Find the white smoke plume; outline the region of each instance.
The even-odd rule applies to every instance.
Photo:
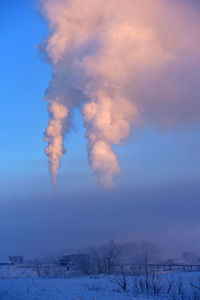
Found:
[[[57,103],[55,98],[55,101],[50,102],[48,108],[48,110],[51,116],[50,119],[47,129],[45,133],[45,141],[49,142],[48,143],[48,146],[45,151],[48,156],[49,166],[51,176],[53,185],[55,186],[56,184],[58,170],[60,163],[60,159],[61,157],[66,151],[63,146],[63,137],[65,130],[64,121],[68,114],[68,109],[62,104],[58,102]]]
[[[170,126],[185,119],[194,121],[199,118],[200,112],[199,100],[200,56],[200,14],[197,8],[188,1],[162,0],[41,0],[40,4],[42,12],[47,20],[50,31],[48,38],[42,42],[42,46],[53,66],[52,79],[46,93],[46,99],[49,103],[50,121],[44,138],[48,143],[46,150],[48,156],[50,170],[53,181],[55,184],[61,157],[65,151],[63,145],[64,136],[67,131],[67,116],[74,107],[84,104],[81,112],[83,116],[88,142],[88,153],[90,166],[98,175],[100,181],[106,185],[113,185],[113,176],[121,173],[117,158],[113,151],[112,147],[128,137],[132,126],[142,122],[148,122]],[[190,116],[186,116],[188,108],[192,108]]]

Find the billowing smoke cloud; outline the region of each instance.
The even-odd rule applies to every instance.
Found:
[[[42,46],[53,66],[52,79],[46,92],[46,99],[49,103],[48,110],[51,118],[44,138],[48,143],[46,150],[53,182],[55,183],[61,157],[65,151],[63,145],[64,136],[68,129],[67,118],[73,107],[83,105],[82,111],[88,142],[88,154],[91,167],[98,175],[100,181],[106,185],[112,185],[113,176],[120,173],[120,168],[112,146],[119,143],[124,139],[128,137],[132,126],[147,122],[167,126],[171,126],[184,121],[198,121],[200,114],[199,96],[200,76],[200,14],[197,7],[183,1],[160,0],[41,0],[41,9],[48,22],[50,33],[47,39],[43,41]]]

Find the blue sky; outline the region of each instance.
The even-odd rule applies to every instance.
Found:
[[[1,173],[2,179],[8,184],[14,181],[16,176],[22,180],[25,177],[32,176],[36,165],[40,164],[44,158],[43,132],[47,121],[47,116],[45,110],[45,104],[42,100],[44,91],[50,77],[50,67],[45,64],[39,57],[36,46],[41,40],[47,32],[46,28],[37,14],[34,2],[20,1],[14,1],[3,6],[1,21],[4,25],[1,29],[2,42],[1,45],[1,97],[2,101],[1,118],[1,125],[5,130],[1,130],[2,150]],[[41,172],[41,167],[38,171]]]
[[[0,122],[1,129],[0,134],[1,145],[0,166],[0,183],[2,212],[7,212],[7,217],[0,225],[5,226],[6,222],[10,222],[8,231],[10,238],[15,234],[14,227],[19,220],[18,212],[13,210],[13,215],[8,213],[13,204],[17,202],[25,211],[29,211],[24,202],[24,198],[32,206],[37,197],[37,206],[39,198],[62,198],[68,199],[74,198],[73,211],[85,198],[93,198],[95,192],[100,191],[107,197],[116,195],[116,191],[128,191],[127,198],[133,197],[132,204],[127,206],[135,212],[134,191],[148,189],[158,189],[156,194],[162,195],[162,191],[170,190],[172,186],[177,185],[177,191],[189,184],[188,194],[198,196],[199,174],[200,161],[199,156],[200,150],[199,129],[198,125],[188,128],[179,128],[175,130],[163,130],[150,126],[136,130],[122,146],[115,146],[122,172],[120,176],[116,178],[117,187],[111,190],[107,190],[99,186],[92,174],[87,161],[86,141],[84,134],[83,124],[79,111],[75,112],[75,129],[71,130],[65,141],[65,145],[69,152],[62,159],[56,196],[52,191],[49,179],[47,160],[44,150],[46,145],[42,138],[48,122],[48,115],[46,111],[46,104],[43,100],[44,94],[51,76],[51,66],[46,63],[38,52],[37,46],[48,33],[45,22],[38,14],[34,1],[26,1],[20,0],[2,4],[0,10],[1,34],[0,57],[0,95],[1,99]],[[152,238],[144,228],[140,238],[146,237]],[[57,218],[61,212],[61,208],[68,205],[59,205],[54,208],[58,209]],[[104,200],[100,211],[107,210],[107,205]],[[199,228],[199,224],[191,225],[194,231]],[[182,196],[178,194],[177,207],[180,203]],[[110,236],[115,234],[111,224]],[[185,220],[190,223],[191,218],[186,215]],[[194,211],[199,206],[194,200]],[[155,218],[154,213],[150,213],[150,220]],[[7,241],[7,250],[13,244]],[[127,240],[131,235],[131,230],[127,233]],[[185,205],[190,200],[186,197],[184,201]],[[124,197],[118,200],[120,206]],[[156,240],[160,240],[161,233],[158,238],[151,236]],[[34,230],[34,220],[30,227]],[[127,223],[124,228],[131,227]],[[136,235],[140,237],[140,233],[138,230]],[[92,241],[93,235],[87,241]],[[118,206],[117,202],[111,205]],[[84,222],[82,214],[80,218]],[[98,196],[96,202],[100,201]],[[26,223],[25,218],[22,225]],[[181,223],[185,221],[181,218]],[[19,240],[24,238],[25,234]],[[199,243],[196,247],[200,247]]]

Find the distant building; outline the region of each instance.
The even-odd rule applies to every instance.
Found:
[[[57,260],[57,263],[62,266],[64,266],[69,270],[78,270],[83,269],[81,268],[89,263],[89,255],[87,254],[83,254],[77,253],[75,254],[66,254],[61,257]]]
[[[198,255],[194,252],[183,252],[182,255],[183,258],[186,263],[191,264],[195,264],[200,263],[200,259]]]
[[[15,264],[13,262],[9,261],[5,261],[1,262],[0,260],[0,266],[9,266]]]
[[[8,259],[11,263],[18,264],[23,264],[23,256],[9,256]]]

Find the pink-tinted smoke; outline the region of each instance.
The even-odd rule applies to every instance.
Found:
[[[56,179],[61,157],[64,153],[63,139],[67,129],[66,122],[68,111],[84,102],[82,111],[88,142],[89,164],[104,185],[112,185],[114,176],[120,173],[120,167],[116,156],[111,147],[129,136],[132,124],[138,124],[148,122],[159,125],[172,126],[177,122],[182,122],[188,109],[195,111],[198,119],[200,115],[199,97],[200,59],[200,13],[189,1],[165,0],[41,0],[41,9],[48,22],[50,33],[47,39],[43,43],[43,47],[53,66],[52,79],[46,93],[46,99],[49,103],[50,120],[46,132],[45,139],[48,143],[46,150],[49,160],[50,170],[54,183]],[[193,118],[188,117],[189,122]]]

